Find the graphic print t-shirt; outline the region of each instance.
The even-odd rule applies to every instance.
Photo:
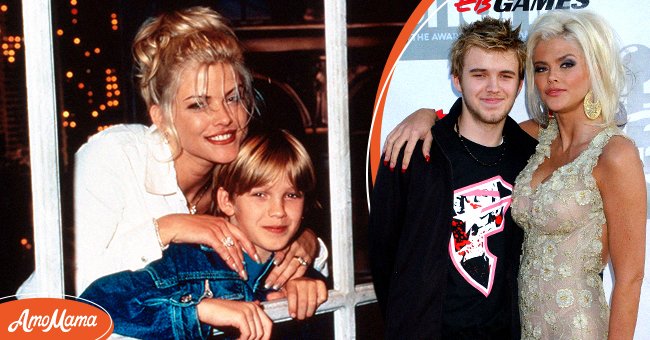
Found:
[[[454,330],[469,329],[500,329],[509,325],[511,312],[510,293],[506,277],[506,228],[516,228],[511,218],[509,209],[511,204],[512,186],[517,174],[514,170],[515,166],[502,156],[503,148],[508,146],[506,137],[504,145],[496,147],[485,147],[464,139],[465,145],[477,159],[486,164],[491,164],[501,159],[495,166],[483,166],[470,155],[457,137],[441,144],[452,164],[454,194],[454,210],[448,246],[448,280],[443,307],[443,327]]]

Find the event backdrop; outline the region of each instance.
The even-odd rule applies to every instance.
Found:
[[[634,0],[601,1],[587,0],[451,0],[441,1],[424,0],[409,19],[396,43],[386,67],[378,93],[369,148],[370,184],[374,179],[379,161],[380,148],[386,136],[396,124],[413,111],[422,107],[442,109],[446,112],[458,95],[453,88],[449,74],[448,51],[450,45],[457,35],[458,26],[486,15],[496,18],[510,19],[517,25],[521,24],[522,38],[526,39],[530,25],[536,17],[547,11],[560,9],[576,11],[590,10],[604,15],[620,36],[621,54],[629,70],[630,91],[624,99],[629,121],[623,130],[635,140],[643,161],[647,185],[650,192],[650,97],[650,26],[647,22],[650,11],[642,2]],[[650,259],[646,259],[646,276],[642,290],[641,303],[636,335],[637,339],[650,339]],[[517,121],[528,119],[522,91],[516,102],[511,115]],[[605,272],[605,288],[608,296],[612,285],[612,276],[608,267]],[[650,238],[647,238],[646,257],[650,254]]]

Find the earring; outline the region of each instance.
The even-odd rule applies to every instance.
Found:
[[[590,90],[585,97],[583,102],[585,114],[590,120],[594,120],[598,118],[600,115],[602,111],[602,109],[601,105],[599,101],[592,101],[593,99],[593,94],[591,90]]]

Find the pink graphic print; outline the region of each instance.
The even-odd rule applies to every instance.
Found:
[[[467,282],[487,297],[492,289],[497,261],[497,257],[490,252],[488,245],[488,237],[504,230],[504,217],[511,203],[512,186],[499,176],[486,180],[454,191],[454,207],[455,215],[452,222],[452,234],[449,244],[449,253],[455,267]]]

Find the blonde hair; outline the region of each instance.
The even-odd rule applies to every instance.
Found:
[[[544,14],[537,18],[531,27],[527,43],[527,50],[529,57],[526,62],[526,70],[529,75],[526,80],[526,95],[528,111],[532,118],[544,126],[548,125],[549,115],[548,109],[543,103],[534,82],[534,68],[532,57],[535,49],[539,42],[556,38],[561,38],[576,42],[583,51],[590,75],[591,89],[593,93],[593,100],[601,102],[603,121],[605,125],[620,123],[616,121],[616,115],[622,108],[620,98],[625,88],[625,68],[620,57],[618,39],[614,31],[602,17],[592,12],[586,10],[574,11],[554,10]]]
[[[518,62],[519,80],[524,79],[524,65],[526,58],[525,44],[521,39],[519,35],[520,31],[520,25],[513,30],[510,20],[501,20],[492,18],[487,16],[482,19],[462,26],[458,37],[452,44],[449,57],[451,65],[450,74],[461,78],[464,66],[464,57],[472,47],[477,47],[485,50],[494,51],[515,51]]]
[[[136,83],[148,110],[154,105],[160,106],[162,113],[162,124],[158,127],[169,142],[174,156],[180,152],[180,144],[173,120],[174,100],[180,84],[180,74],[189,67],[197,67],[206,74],[208,66],[219,63],[225,64],[232,70],[242,87],[237,89],[245,109],[250,115],[253,110],[254,104],[251,72],[244,66],[243,48],[226,19],[215,11],[206,7],[191,7],[150,18],[142,24],[134,40],[133,53],[136,69]]]
[[[284,176],[285,174],[296,190],[306,195],[314,189],[316,181],[314,166],[308,153],[302,144],[286,130],[269,130],[249,136],[243,143],[235,160],[226,164],[216,164],[213,175],[213,185],[214,189],[222,188],[229,193],[231,199],[247,192],[254,188],[270,184]],[[215,206],[215,213],[220,214],[219,208]]]

